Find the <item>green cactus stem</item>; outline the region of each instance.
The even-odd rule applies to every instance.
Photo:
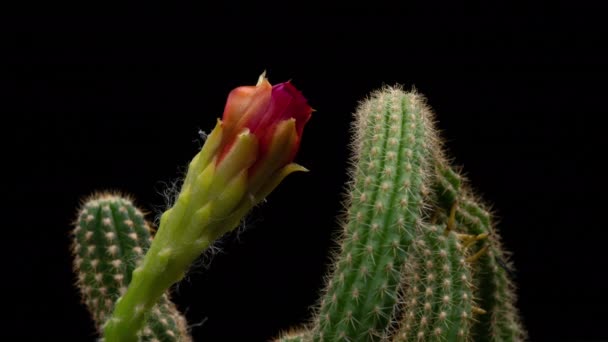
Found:
[[[341,245],[315,317],[308,330],[282,336],[277,341],[372,341],[380,340],[403,341],[521,341],[526,337],[514,305],[514,287],[509,277],[511,267],[501,246],[498,234],[491,224],[491,215],[471,194],[463,177],[448,165],[432,125],[432,116],[419,95],[388,87],[374,94],[358,108],[356,115],[350,190]]]
[[[414,238],[415,231],[424,219],[424,201],[429,192],[427,182],[429,171],[429,159],[435,140],[431,116],[420,96],[414,93],[407,93],[397,88],[388,88],[375,94],[361,105],[356,112],[354,150],[351,172],[355,178],[348,199],[350,205],[344,225],[343,240],[340,253],[336,258],[335,267],[320,305],[313,337],[314,341],[334,341],[381,340],[391,320],[396,305],[401,269],[406,261],[406,251]]]
[[[465,180],[445,159],[433,125],[433,117],[420,95],[395,88],[384,88],[359,105],[353,126],[355,137],[352,146],[351,175],[340,248],[313,320],[307,328],[282,334],[276,341],[286,342],[357,341],[519,341],[527,338],[515,307],[515,290],[511,279],[512,269],[487,209],[472,193]],[[305,170],[296,164],[287,164],[266,176],[248,177],[258,139],[248,129],[231,138],[230,151],[225,157],[221,154],[223,127],[219,121],[203,148],[192,161],[176,202],[161,218],[161,228],[153,243],[143,215],[128,199],[112,194],[98,194],[84,204],[79,213],[74,232],[74,264],[83,298],[100,331],[104,330],[106,342],[165,341],[191,341],[185,321],[164,291],[182,278],[191,262],[218,237],[237,226],[242,216],[263,199],[291,172]],[[295,120],[287,120],[276,132],[264,168],[268,173],[285,154],[284,142],[295,142]]]
[[[126,289],[131,280],[131,274],[150,246],[151,237],[149,224],[145,220],[142,211],[135,207],[131,200],[116,194],[102,193],[91,196],[80,208],[73,232],[74,269],[77,274],[77,284],[81,291],[82,300],[90,312],[100,333],[104,323],[109,318],[117,299]],[[186,325],[186,321],[165,292],[150,314],[140,337],[140,341],[164,341],[168,342],[179,341],[186,342],[191,341]]]
[[[409,254],[409,261],[404,270],[403,284],[406,289],[404,293],[403,301],[402,318],[397,331],[393,336],[393,341],[467,341],[469,336],[469,329],[472,323],[473,291],[470,265],[466,260],[468,253],[466,248],[460,243],[458,234],[448,229],[445,224],[440,225],[423,225],[418,238],[410,248]]]
[[[504,250],[500,241],[500,236],[491,222],[491,214],[474,196],[466,184],[464,178],[447,165],[442,164],[437,166],[438,179],[436,183],[437,192],[443,195],[444,201],[442,205],[454,205],[456,222],[462,230],[472,235],[486,234],[488,237],[475,253],[479,253],[481,248],[487,249],[487,256],[478,259],[473,268],[475,292],[479,307],[483,309],[488,313],[478,317],[473,329],[472,336],[475,341],[521,341],[526,339],[527,335],[519,317],[516,305],[515,286],[509,276],[513,271],[512,266],[508,259],[508,254]]]

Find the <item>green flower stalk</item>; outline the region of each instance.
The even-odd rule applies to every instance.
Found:
[[[173,206],[162,215],[158,232],[141,265],[133,271],[131,282],[125,294],[117,300],[112,317],[107,321],[104,332],[105,342],[137,342],[137,333],[142,327],[149,311],[168,288],[183,278],[190,264],[217,238],[236,227],[245,214],[268,195],[289,173],[307,170],[292,162],[298,150],[304,126],[311,116],[312,109],[299,91],[288,82],[272,86],[262,74],[256,86],[245,86],[234,89],[229,95],[223,116],[209,136],[200,152],[190,162],[187,174],[178,197]]]

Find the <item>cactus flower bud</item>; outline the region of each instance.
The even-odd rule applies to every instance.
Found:
[[[241,219],[251,208],[262,200],[291,172],[307,170],[292,162],[298,150],[304,126],[311,116],[312,110],[303,96],[291,83],[287,82],[272,86],[262,73],[256,86],[244,86],[234,89],[229,95],[222,118],[208,137],[202,149],[191,161],[179,195],[172,208],[163,213],[157,234],[141,265],[134,270],[131,283],[125,295],[117,301],[113,316],[107,323],[104,332],[106,342],[137,341],[136,332],[141,328],[145,315],[167,288],[182,279],[189,265],[218,237],[236,227]]]
[[[236,211],[238,216],[268,195],[288,173],[306,169],[292,162],[298,150],[304,126],[311,116],[312,110],[303,96],[291,83],[287,82],[272,86],[262,73],[256,86],[242,86],[232,90],[228,97],[223,116],[209,136],[202,150],[192,161],[182,191],[188,190],[198,193],[193,197],[199,203],[215,202],[216,206],[210,214],[215,218],[222,218]]]

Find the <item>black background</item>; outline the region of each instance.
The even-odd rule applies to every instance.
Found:
[[[6,341],[45,340],[94,341],[94,329],[74,287],[68,233],[80,199],[98,189],[119,189],[133,195],[153,219],[165,206],[162,193],[181,173],[200,145],[198,129],[209,131],[222,113],[226,95],[234,87],[253,83],[264,69],[273,84],[291,79],[317,110],[306,129],[297,160],[312,172],[292,175],[261,206],[248,215],[246,230],[223,239],[221,251],[207,267],[196,266],[174,295],[192,325],[195,341],[264,341],[309,318],[309,306],[315,303],[325,270],[332,234],[336,231],[347,161],[351,115],[359,99],[385,84],[417,88],[434,108],[449,151],[477,189],[497,210],[505,246],[514,253],[521,312],[532,341],[607,339],[608,314],[605,200],[604,126],[599,119],[605,110],[606,33],[601,24],[601,9],[557,2],[548,4],[471,2],[442,5],[403,3],[397,6],[352,7],[332,6],[312,8],[299,4],[231,6],[220,10],[183,5],[127,7],[33,7],[10,18],[8,87],[4,93],[5,164],[9,222],[3,229],[5,295],[9,300]]]

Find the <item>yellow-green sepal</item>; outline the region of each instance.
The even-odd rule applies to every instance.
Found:
[[[297,141],[296,120],[293,118],[280,122],[275,129],[267,151],[257,165],[251,178],[249,188],[251,193],[257,193],[260,188],[267,182],[267,178],[273,174],[279,167],[286,164],[293,153]]]
[[[217,198],[230,181],[242,171],[247,169],[255,162],[257,157],[258,143],[256,136],[247,129],[237,135],[233,144],[228,152],[221,160],[217,162],[215,174],[213,178],[213,182],[209,190],[209,198]]]
[[[309,170],[303,166],[296,163],[290,163],[285,166],[274,173],[262,186],[254,196],[255,200],[255,205],[264,199],[282,182],[285,177],[294,172],[308,172]]]
[[[221,120],[218,119],[215,127],[212,131],[208,136],[203,146],[199,152],[192,160],[189,165],[188,171],[188,175],[184,183],[188,183],[190,175],[197,175],[203,170],[211,163],[219,148],[223,138],[224,132]]]

